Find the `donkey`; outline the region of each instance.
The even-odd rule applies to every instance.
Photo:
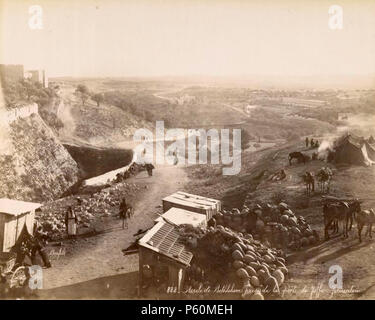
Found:
[[[339,230],[339,221],[343,221],[343,234],[344,238],[348,238],[348,233],[352,228],[353,221],[356,213],[361,211],[360,204],[360,200],[355,200],[349,203],[342,201],[334,203],[328,204],[324,204],[323,209],[324,220],[325,232],[325,239],[328,240],[329,238],[328,230],[333,226],[333,233],[337,233]]]
[[[317,175],[321,190],[321,193],[329,193],[331,179],[333,174],[330,168],[328,167],[323,167],[318,171]]]
[[[357,199],[354,200],[348,203],[349,209],[347,213],[348,217],[348,222],[350,222],[349,227],[349,232],[352,228],[352,227],[354,219],[356,219],[356,215],[355,214],[360,212],[361,210],[361,201],[360,201]]]
[[[290,152],[288,156],[289,162],[289,164],[292,165],[292,159],[297,159],[298,163],[303,162],[305,165],[306,161],[306,157],[303,153],[299,152],[291,152],[291,154]]]
[[[372,237],[372,224],[375,223],[375,213],[373,209],[369,209],[371,210],[361,210],[357,215],[356,221],[357,221],[358,234],[359,238],[359,242],[362,242],[361,233],[364,226],[367,225],[367,230],[365,234],[366,237],[368,234],[371,239]]]
[[[303,175],[303,179],[305,183],[306,187],[306,192],[308,196],[311,192],[314,192],[315,188],[315,180],[313,174],[311,172],[307,172]]]
[[[346,215],[345,213],[348,208],[347,204],[341,203],[333,203],[329,204],[325,203],[323,207],[324,227],[325,240],[329,240],[329,235],[328,231],[332,226],[333,228],[333,233],[336,233],[338,230],[338,222],[346,220]],[[346,229],[344,227],[344,237],[346,237],[346,232],[345,234]]]

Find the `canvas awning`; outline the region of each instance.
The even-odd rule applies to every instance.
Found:
[[[0,213],[6,214],[8,215],[17,216],[27,212],[30,212],[39,208],[42,205],[39,203],[27,202],[18,200],[14,200],[5,198],[1,198],[3,199],[0,199]]]

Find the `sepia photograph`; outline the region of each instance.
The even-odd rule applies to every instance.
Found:
[[[372,229],[375,215],[375,0],[0,0],[0,300],[128,300],[145,302],[136,314],[160,316],[231,315],[234,305],[225,301],[248,300],[375,300],[375,256]],[[187,307],[180,311],[172,305],[175,300],[185,301]],[[152,303],[156,300],[168,300],[164,308]]]

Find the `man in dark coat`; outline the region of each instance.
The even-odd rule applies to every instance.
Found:
[[[155,167],[152,165],[154,164],[148,163],[147,162],[145,166],[149,176],[152,176],[152,171]]]
[[[44,267],[48,268],[52,267],[47,253],[44,245],[44,241],[45,241],[47,236],[42,230],[41,226],[38,226],[36,229],[32,238],[32,242],[31,259],[33,263],[34,264],[35,264],[36,254],[39,253],[39,254],[42,259],[44,266]]]
[[[119,214],[121,219],[122,219],[122,229],[125,229],[125,224],[127,228],[127,220],[126,222],[127,216],[128,206],[126,200],[126,198],[124,197],[121,202],[120,205],[120,210]]]

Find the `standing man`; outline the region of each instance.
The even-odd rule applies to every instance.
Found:
[[[155,167],[154,168],[153,164],[149,163],[146,163],[146,169],[148,173],[148,176],[152,176],[152,171]]]
[[[127,228],[128,227],[127,224],[127,220],[126,222],[127,216],[128,206],[126,200],[126,198],[124,197],[121,202],[120,205],[120,210],[119,214],[121,219],[122,219],[122,229],[125,229],[125,224]]]
[[[175,149],[173,153],[174,159],[174,165],[177,165],[178,163],[177,149]]]
[[[310,146],[309,145],[309,139],[307,136],[305,140],[306,147]]]
[[[44,245],[44,240],[46,239],[47,235],[42,231],[42,227],[38,226],[35,231],[32,240],[31,261],[32,259],[33,264],[37,264],[34,262],[37,254],[38,252],[42,260],[45,268],[50,268],[51,266],[51,262],[50,264],[49,258]]]
[[[76,237],[77,229],[78,218],[71,205],[69,207],[66,213],[65,218],[66,231],[69,239],[71,237]]]

